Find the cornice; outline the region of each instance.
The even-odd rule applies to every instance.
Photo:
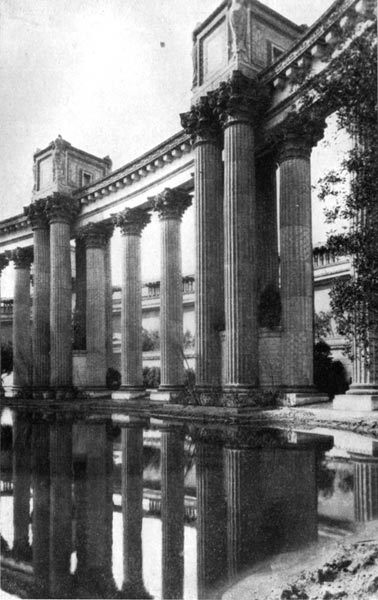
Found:
[[[89,204],[120,189],[122,189],[158,170],[180,158],[185,154],[191,152],[191,145],[190,136],[182,130],[133,161],[118,169],[107,176],[95,182],[86,188],[74,192],[74,197],[79,199],[80,204]]]

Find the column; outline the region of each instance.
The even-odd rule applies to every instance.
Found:
[[[9,258],[5,253],[1,253],[3,254],[0,254],[0,286],[1,284],[1,274],[3,270],[9,263]],[[1,332],[1,311],[0,313],[0,397],[3,397],[4,393],[2,382],[1,360],[1,345],[2,341]],[[0,290],[0,301],[1,299],[1,288]]]
[[[18,248],[12,252],[12,258],[15,269],[14,305],[13,312],[13,384],[16,392],[18,389],[21,393],[31,386],[32,382],[31,343],[31,307],[30,284],[30,268],[33,257],[33,248]]]
[[[227,570],[227,542],[226,519],[226,508],[224,488],[223,453],[221,438],[218,442],[214,440],[214,432],[211,432],[213,440],[199,439],[195,441],[196,455],[197,505],[197,566],[198,598],[205,598],[214,597],[214,592],[224,581]]]
[[[46,212],[46,200],[38,200],[25,209],[25,213],[29,216],[33,233],[34,267],[33,308],[32,338],[33,364],[33,382],[34,394],[38,397],[42,391],[48,389],[50,382],[50,235]]]
[[[354,476],[354,506],[355,518],[357,522],[365,522],[374,520],[378,518],[378,459],[371,457],[353,456]]]
[[[161,507],[162,529],[162,598],[167,599],[178,599],[183,598],[184,556],[184,445],[184,433],[180,427],[166,425],[161,432]]]
[[[195,302],[195,315],[196,325],[195,332],[196,388],[201,397],[200,403],[215,403],[217,392],[221,386],[222,376],[221,345],[220,333],[224,328],[223,220],[223,180],[222,139],[219,125],[210,108],[208,98],[204,97],[190,112],[181,115],[182,125],[194,140],[195,164],[195,213],[196,247]]]
[[[36,414],[33,419],[32,426],[32,477],[33,499],[33,511],[32,526],[33,536],[32,545],[34,581],[37,597],[45,598],[49,597],[49,582],[50,560],[49,546],[50,542],[50,437],[49,424],[45,418],[40,414]]]
[[[71,337],[72,327],[71,323],[72,317],[72,280],[70,239],[71,235],[71,224],[78,211],[78,207],[71,198],[59,194],[55,194],[48,198],[46,206],[50,227],[50,262],[51,266],[50,317],[50,359],[51,363],[50,384],[59,399],[71,393],[72,383],[72,342]]]
[[[13,554],[16,559],[29,562],[31,558],[31,548],[29,542],[30,508],[31,466],[31,419],[28,413],[17,411],[14,415],[13,440],[13,526],[14,530],[13,549]]]
[[[79,230],[79,236],[84,239],[86,252],[86,339],[87,361],[87,388],[93,393],[102,394],[106,393],[107,348],[106,347],[107,326],[106,270],[105,266],[106,248],[113,226],[101,223],[96,224],[92,223]]]
[[[183,389],[184,380],[183,321],[183,295],[181,249],[181,219],[186,209],[191,203],[191,197],[185,192],[167,188],[154,199],[154,210],[158,213],[161,224],[161,273],[160,296],[161,300],[160,311],[160,358],[161,380],[159,391],[151,396],[152,400],[176,402],[180,399]]]
[[[250,402],[251,390],[258,385],[258,338],[257,315],[257,282],[256,203],[255,162],[255,141],[254,124],[257,108],[253,98],[254,83],[236,72],[229,84],[229,92],[226,96],[226,105],[224,117],[224,164],[225,172],[224,195],[225,245],[225,307],[226,329],[226,369],[225,402],[232,405],[242,405]]]
[[[150,221],[150,214],[145,210],[136,208],[126,210],[117,215],[115,222],[121,229],[123,237],[123,247],[124,251],[123,260],[121,316],[121,352],[122,384],[120,390],[112,393],[112,398],[116,400],[129,400],[135,398],[141,399],[145,397],[143,385],[142,320],[141,273],[141,235],[144,228]]]
[[[50,535],[49,554],[50,576],[50,597],[57,598],[72,598],[71,588],[72,584],[70,572],[70,566],[72,549],[72,485],[73,481],[72,450],[72,416],[68,414],[61,414],[55,416],[50,428]]]
[[[113,366],[113,294],[112,279],[111,256],[111,236],[108,236],[105,248],[105,278],[106,300],[106,352],[107,360],[106,358],[107,369]]]
[[[143,509],[143,427],[146,422],[136,419],[122,429],[122,503],[123,525],[123,591],[128,597],[139,598],[145,598],[149,597],[144,587],[143,576],[142,531]]]
[[[311,168],[310,164],[311,142],[310,137],[288,134],[282,143],[279,156],[280,176],[280,235],[281,281],[283,340],[282,347],[282,368],[283,384],[288,394],[309,393],[313,385],[313,346],[314,342],[313,325],[313,271],[311,209]]]
[[[86,350],[86,284],[86,260],[85,241],[78,236],[76,239],[75,253],[76,273],[76,291],[76,297],[74,317],[74,350]]]

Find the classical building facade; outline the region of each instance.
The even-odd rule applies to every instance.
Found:
[[[35,185],[31,201],[22,215],[0,222],[1,269],[12,259],[16,267],[13,339],[18,387],[31,386],[36,397],[71,398],[73,392],[72,291],[71,242],[76,240],[75,347],[85,350],[81,357],[82,387],[89,394],[106,397],[105,376],[112,354],[112,298],[110,241],[114,227],[120,228],[123,241],[123,270],[121,304],[121,389],[112,396],[114,401],[146,402],[147,398],[142,385],[142,308],[140,255],[144,232],[153,212],[159,216],[161,231],[161,296],[160,300],[161,386],[151,401],[183,403],[183,325],[180,221],[189,204],[195,204],[195,361],[197,402],[239,408],[255,404],[268,379],[263,365],[272,365],[274,386],[292,404],[321,400],[313,386],[313,255],[311,239],[311,150],[323,136],[326,114],[314,102],[304,110],[300,101],[320,72],[332,79],[332,57],[345,51],[352,38],[375,26],[374,6],[367,0],[342,0],[336,3],[310,28],[299,27],[255,0],[224,2],[193,34],[193,96],[191,109],[181,115],[182,130],[131,163],[112,172],[109,157],[102,159],[76,149],[60,138],[34,156]],[[32,329],[32,352],[25,350],[23,334],[30,295],[31,248],[33,248],[34,291]],[[373,375],[354,387],[370,408],[377,400]]]

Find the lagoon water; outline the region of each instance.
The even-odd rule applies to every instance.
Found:
[[[63,598],[186,598],[218,598],[263,561],[277,560],[279,556],[314,544],[347,537],[361,523],[378,519],[378,442],[361,436],[344,437],[332,431],[297,431],[290,428],[251,427],[247,425],[184,422],[179,420],[148,419],[145,414],[78,414],[71,411],[46,412],[23,410],[13,413],[8,425],[2,425],[1,526],[3,589],[11,594],[22,597]]]

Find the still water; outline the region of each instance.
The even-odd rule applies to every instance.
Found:
[[[12,594],[24,597],[61,598],[217,598],[264,560],[305,547],[317,541],[342,538],[355,529],[357,523],[378,519],[378,442],[352,434],[321,430],[303,431],[230,425],[226,426],[150,419],[140,415],[97,414],[74,416],[71,412],[48,413],[20,411],[12,414],[12,425],[2,426],[1,537],[3,587]]]

